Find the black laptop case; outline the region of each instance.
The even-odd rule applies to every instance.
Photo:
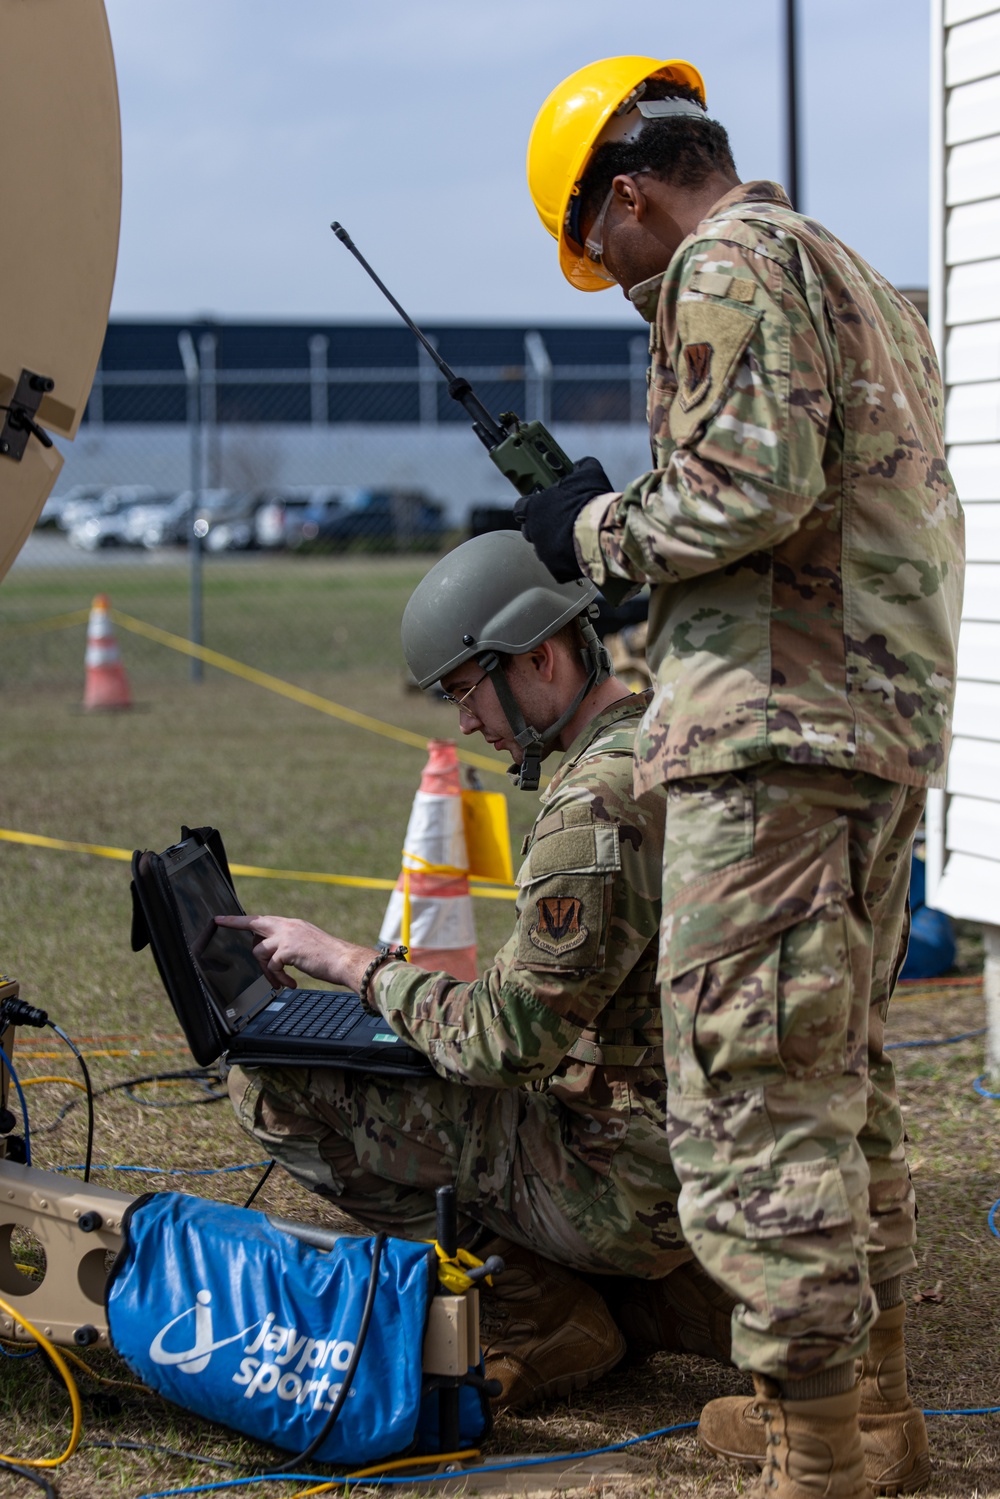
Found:
[[[332,1066],[391,1075],[412,1076],[434,1074],[428,1058],[390,1034],[380,1034],[374,1039],[385,1044],[378,1047],[343,1048],[332,1051],[307,1039],[279,1038],[270,1050],[261,1036],[247,1037],[242,1047],[239,1034],[228,1025],[206,983],[186,940],[176,895],[161,854],[137,850],[132,857],[132,912],[131,945],[134,952],[150,947],[161,979],[195,1060],[206,1067],[226,1053],[248,1065]],[[207,848],[233,895],[234,904],[240,909],[221,835],[214,828],[181,829],[181,843],[190,841]],[[312,991],[282,991],[282,995],[308,997]],[[385,1021],[372,1028],[388,1032]]]

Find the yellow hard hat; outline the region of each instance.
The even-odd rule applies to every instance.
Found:
[[[527,171],[529,188],[536,210],[549,233],[558,240],[560,266],[568,281],[580,290],[591,291],[606,290],[610,284],[590,266],[581,249],[567,234],[567,215],[573,198],[577,197],[586,167],[608,124],[644,81],[656,76],[694,89],[703,106],[707,102],[702,74],[690,63],[680,59],[664,60],[640,56],[620,56],[592,63],[571,74],[550,93],[535,119],[527,148]]]

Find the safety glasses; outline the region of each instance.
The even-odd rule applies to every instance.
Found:
[[[614,283],[615,279],[603,265],[603,257],[605,224],[608,213],[615,195],[613,184],[609,189],[596,218],[584,243],[584,252],[596,275],[609,282]],[[623,175],[635,178],[648,172],[649,168],[641,168]]]
[[[585,254],[590,261],[595,272],[600,278],[612,283],[615,279],[605,268],[602,261],[604,228],[606,218],[615,194],[612,186],[609,190],[587,237],[584,246]]]

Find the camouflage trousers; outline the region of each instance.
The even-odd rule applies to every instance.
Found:
[[[292,1176],[371,1229],[413,1239],[434,1238],[436,1187],[456,1185],[461,1243],[471,1248],[483,1228],[583,1272],[659,1278],[693,1256],[681,1236],[676,1207],[679,1185],[671,1172],[663,1120],[636,1119],[635,1130],[649,1145],[648,1155],[628,1156],[617,1183],[560,1147],[559,1114],[554,1101],[535,1089],[487,1089],[435,1079],[394,1079],[332,1069],[232,1068],[228,1088],[240,1122]],[[628,1151],[624,1121],[616,1161]]]
[[[670,1146],[681,1189],[679,1208],[683,1231],[701,1263],[740,1303],[734,1316],[733,1356],[737,1366],[777,1377],[802,1377],[863,1353],[876,1308],[870,1286],[914,1266],[915,1212],[894,1070],[883,1046],[887,1007],[906,949],[910,852],[925,792],[860,774],[769,761],[747,770],[682,780],[668,785],[660,975],[664,1009]]]

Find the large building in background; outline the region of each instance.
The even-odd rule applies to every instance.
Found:
[[[991,1012],[990,1063],[1000,1070],[1000,0],[934,0],[932,7],[932,205],[930,323],[942,359],[946,393],[946,436],[949,460],[966,513],[968,565],[959,657],[954,741],[949,764],[947,792],[932,792],[928,810],[928,901],[951,914],[983,923],[987,947],[986,999]]]
[[[152,484],[160,488],[186,488],[191,482],[190,424],[197,418],[201,426],[197,462],[201,485],[239,488],[321,484],[417,487],[443,501],[457,521],[474,502],[512,503],[514,493],[490,463],[463,410],[450,399],[440,374],[406,328],[397,324],[359,324],[206,322],[115,321],[110,324],[80,439],[68,455],[63,483]],[[488,409],[541,419],[573,456],[595,453],[622,484],[649,464],[645,419],[647,338],[639,320],[619,327],[431,326],[426,330],[446,360],[472,382]]]

